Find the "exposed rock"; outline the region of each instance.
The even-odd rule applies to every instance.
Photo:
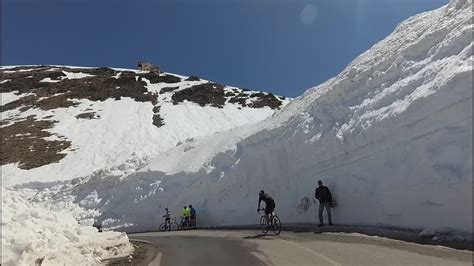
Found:
[[[237,94],[239,95],[234,95],[234,97],[231,97],[228,102],[230,103],[239,104],[244,107],[246,107],[247,106],[246,102],[248,98],[246,97],[248,96],[241,96],[241,94]]]
[[[243,107],[259,108],[268,107],[272,109],[278,109],[282,105],[282,101],[270,93],[261,93],[261,92],[249,94],[248,93],[240,92],[229,99],[228,103],[234,103],[239,104]],[[247,101],[248,98],[252,101]]]
[[[160,110],[161,106],[154,106],[152,110],[154,114],[155,113],[158,113]]]
[[[25,120],[19,121],[7,126],[0,128],[1,142],[2,149],[9,152],[1,152],[0,163],[2,165],[13,163],[19,163],[18,167],[22,169],[29,169],[56,162],[62,159],[66,154],[60,152],[70,147],[71,142],[63,140],[53,140],[52,142],[43,138],[51,136],[51,133],[45,130],[52,128],[55,122],[46,120],[35,120],[35,116],[28,116]]]
[[[200,106],[204,106],[208,105],[220,108],[224,108],[223,107],[226,101],[223,88],[224,88],[224,85],[208,82],[210,83],[206,83],[192,86],[183,90],[178,91],[173,94],[172,99],[174,104],[177,104],[185,100],[199,104]]]
[[[160,113],[156,113],[155,115],[154,113],[153,120],[153,125],[158,126],[156,127],[160,127],[164,125],[164,121],[159,114]]]
[[[22,106],[26,106],[31,108],[35,103],[38,99],[38,97],[34,95],[27,95],[29,96],[25,96],[19,99],[8,103],[4,105],[0,106],[0,112],[4,112],[4,111],[17,109],[17,108]]]
[[[267,94],[261,93],[256,93],[251,95],[252,99],[253,98],[257,97],[257,99],[252,101],[252,103],[248,105],[250,106],[248,107],[255,108],[261,108],[267,106],[271,108],[271,109],[275,109],[279,108],[282,104],[282,102],[272,94],[271,93]]]
[[[161,106],[154,106],[153,109],[154,114],[153,118],[153,122],[152,122],[154,126],[160,127],[164,125],[164,119],[162,118],[161,117],[159,113]]]
[[[94,112],[85,112],[87,113],[82,113],[78,115],[76,115],[76,118],[79,119],[96,119],[101,118]]]
[[[200,81],[200,78],[196,76],[191,76],[186,79],[184,80],[187,81]]]
[[[178,86],[174,87],[165,87],[160,90],[160,94],[167,93],[167,92],[171,92],[179,88]]]
[[[139,74],[140,79],[141,78],[144,78],[148,80],[153,84],[160,83],[176,83],[181,82],[181,78],[168,74],[161,74],[154,72],[149,72],[151,73]]]
[[[74,106],[79,104],[73,100],[87,99],[93,101],[104,101],[110,98],[118,100],[122,97],[129,97],[140,102],[151,102],[156,105],[157,100],[157,96],[147,90],[145,81],[137,80],[133,72],[124,72],[117,78],[112,78],[111,75],[119,73],[109,68],[87,69],[78,69],[60,68],[63,70],[79,72],[83,72],[95,76],[76,79],[62,79],[56,83],[40,82],[46,77],[53,79],[57,77],[62,77],[64,73],[57,71],[32,70],[27,72],[7,73],[8,77],[11,81],[6,84],[0,84],[0,91],[5,92],[18,91],[21,93],[33,93],[34,95],[26,96],[14,101],[0,107],[0,111],[12,110],[21,107],[25,107],[29,108],[33,107],[45,110]],[[26,78],[27,75],[33,75],[32,78]]]

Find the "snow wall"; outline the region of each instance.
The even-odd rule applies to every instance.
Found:
[[[128,231],[155,230],[165,207],[171,208],[173,215],[178,216],[183,205],[192,204],[197,208],[200,225],[221,225],[256,224],[259,217],[256,212],[258,191],[263,188],[276,199],[277,212],[284,223],[317,223],[317,209],[313,197],[317,180],[321,179],[332,191],[339,205],[332,211],[335,223],[393,226],[411,228],[448,228],[472,233],[472,50],[472,0],[454,0],[437,10],[420,14],[401,23],[391,35],[357,58],[338,76],[308,91],[288,105],[278,114],[256,126],[235,129],[203,140],[184,144],[159,157],[148,167],[123,179],[92,180],[76,187],[73,193],[79,201],[91,193],[97,193],[100,198],[96,206],[103,212],[100,219],[110,226],[119,226]]]

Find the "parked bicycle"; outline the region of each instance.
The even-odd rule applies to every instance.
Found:
[[[176,217],[175,217],[172,222],[171,219],[166,219],[165,222],[161,223],[159,227],[159,231],[171,231],[178,230],[179,228],[179,226],[177,222],[176,221]]]
[[[178,230],[184,230],[191,229],[191,224],[190,226],[189,218],[187,219],[183,216],[181,216],[181,220],[178,227]]]
[[[264,234],[267,234],[270,229],[276,234],[274,235],[279,235],[281,231],[281,222],[278,216],[273,212],[269,216],[268,218],[266,214],[262,215],[260,219],[260,228]],[[259,212],[266,209],[258,209]]]

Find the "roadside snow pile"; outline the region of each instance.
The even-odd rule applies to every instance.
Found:
[[[100,264],[101,260],[116,257],[126,256],[133,252],[133,247],[130,243],[126,234],[115,232],[98,233],[96,228],[89,226],[81,226],[68,212],[61,212],[49,211],[36,204],[28,202],[22,194],[18,192],[2,188],[2,217],[1,232],[2,250],[1,265],[10,265],[83,265]]]
[[[437,10],[417,15],[400,24],[392,34],[358,57],[338,76],[307,91],[304,95],[288,104],[282,111],[257,125],[239,128],[203,139],[183,144],[158,157],[147,167],[120,180],[107,178],[78,184],[71,192],[78,202],[93,196],[98,199],[94,207],[102,213],[100,219],[117,228],[121,225],[132,225],[123,230],[154,230],[162,214],[162,208],[168,207],[177,214],[183,205],[192,203],[197,209],[200,225],[255,224],[258,220],[255,208],[259,189],[264,189],[276,199],[277,212],[284,223],[315,223],[317,204],[313,200],[316,181],[321,178],[332,190],[338,204],[332,214],[336,223],[392,226],[421,229],[430,228],[448,228],[463,232],[472,232],[472,48],[472,0],[452,0],[449,4]],[[159,189],[153,186],[159,180]]]

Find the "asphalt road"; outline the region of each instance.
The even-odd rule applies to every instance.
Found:
[[[116,264],[117,265],[157,265],[161,266],[194,265],[302,265],[469,265],[473,265],[473,255],[472,251],[457,250],[439,246],[430,246],[411,243],[379,237],[371,237],[359,234],[325,233],[321,234],[283,232],[280,236],[262,235],[257,231],[228,231],[194,230],[195,231],[160,232],[133,234],[129,235],[130,239],[140,241],[134,243],[147,243],[148,247],[143,249],[146,254],[141,261],[135,261]]]

